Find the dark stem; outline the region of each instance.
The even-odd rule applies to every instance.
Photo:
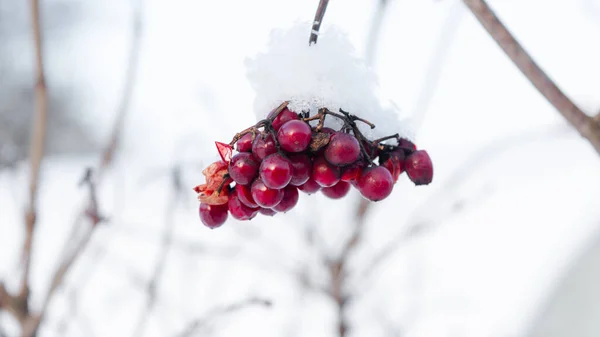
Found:
[[[321,24],[324,17],[325,13],[329,0],[320,0],[314,19],[309,40],[309,46],[317,43],[317,41]]]
[[[400,138],[399,134],[397,132],[396,134],[380,138],[373,141],[372,142],[373,145],[377,146],[380,142],[390,139],[394,139],[399,140]]]
[[[219,196],[228,178],[230,177],[228,173],[227,173],[223,175],[223,179],[221,183],[217,189],[216,192],[217,192]]]

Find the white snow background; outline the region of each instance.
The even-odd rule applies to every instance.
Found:
[[[391,0],[383,19],[374,69],[383,98],[392,100],[402,115],[418,121],[414,132],[417,145],[429,151],[435,166],[434,182],[428,187],[414,187],[403,176],[390,197],[371,206],[361,246],[352,258],[347,291],[354,296],[349,309],[350,336],[467,337],[525,337],[558,281],[600,228],[600,161],[596,153],[566,123],[517,70],[459,1]],[[166,269],[157,287],[157,304],[143,336],[174,336],[196,317],[210,317],[211,309],[256,296],[274,301],[271,308],[251,307],[214,320],[197,336],[335,336],[335,305],[326,295],[304,288],[295,275],[303,271],[314,284],[328,284],[328,272],[319,259],[321,255],[335,256],[350,232],[358,196],[356,192],[341,201],[331,201],[320,195],[302,197],[297,207],[287,215],[271,218],[259,217],[248,223],[231,220],[218,230],[209,230],[200,224],[193,187],[202,181],[201,168],[216,159],[214,140],[224,141],[256,121],[255,108],[262,106],[246,76],[248,60],[265,51],[271,32],[312,18],[318,1],[238,1],[146,0],[144,4],[141,56],[131,112],[127,116],[123,149],[99,190],[100,208],[111,220],[96,231],[91,243],[54,300],[39,336],[131,336],[145,302],[144,286],[152,272],[166,226],[174,225],[174,244],[167,257]],[[59,42],[45,44],[49,83],[84,88],[82,116],[98,139],[107,138],[122,88],[131,27],[131,5],[126,1],[47,0],[42,6],[58,3],[82,8],[77,26]],[[577,104],[590,114],[600,108],[600,17],[598,1],[490,0],[493,8],[538,62]],[[96,163],[97,155],[83,157],[47,157],[43,163],[39,218],[33,258],[33,308],[38,308],[85,192],[76,186],[86,166]],[[18,285],[20,247],[24,238],[22,216],[26,198],[27,165],[23,163],[15,170],[0,170],[0,277],[13,291]],[[376,1],[331,1],[322,26],[324,32],[334,26],[345,32],[360,56],[364,53]],[[1,51],[13,53],[24,69],[32,67],[31,46],[24,40],[4,41]],[[422,230],[398,243],[396,252],[384,263],[366,274],[374,255],[404,232],[414,233],[415,225]],[[171,188],[170,169],[176,165],[183,169],[183,194],[178,198]],[[12,336],[18,332],[9,315],[0,312],[0,324]],[[311,246],[305,238],[306,228],[314,228],[317,244]],[[175,199],[175,212],[168,211]],[[440,53],[440,44],[449,46]]]

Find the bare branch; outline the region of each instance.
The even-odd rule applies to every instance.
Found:
[[[32,27],[34,38],[35,61],[36,69],[35,98],[35,111],[32,130],[29,156],[30,162],[29,196],[28,205],[25,215],[25,239],[23,247],[23,275],[19,292],[19,297],[25,304],[25,312],[28,313],[29,283],[29,277],[31,265],[31,258],[36,219],[36,205],[41,163],[45,148],[47,121],[48,100],[44,68],[41,31],[39,0],[31,0]]]
[[[389,0],[379,0],[377,3],[375,12],[371,21],[371,25],[369,31],[366,44],[365,57],[365,61],[368,66],[373,66],[375,57],[377,53],[378,47],[379,38],[382,24],[384,16],[388,6]]]
[[[240,302],[234,303],[224,307],[216,308],[209,310],[207,315],[204,317],[196,319],[189,323],[184,330],[180,333],[175,336],[180,337],[188,337],[193,335],[197,331],[202,328],[212,320],[215,320],[223,316],[233,313],[251,306],[256,306],[271,307],[273,303],[269,300],[253,297]]]
[[[484,0],[463,0],[463,1],[495,41],[518,68],[536,88],[584,138],[586,138],[600,155],[600,125],[587,115],[570,100],[543,71],[523,48],[507,29]]]
[[[320,27],[322,23],[329,0],[320,0],[315,14],[309,40],[309,45],[316,44],[318,38]]]

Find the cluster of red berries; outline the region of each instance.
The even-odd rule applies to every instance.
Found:
[[[264,120],[237,134],[230,144],[216,142],[222,160],[212,164],[203,171],[207,182],[194,188],[200,201],[200,218],[206,227],[215,228],[221,226],[226,220],[229,214],[237,220],[251,220],[259,213],[269,216],[289,211],[298,203],[299,191],[310,194],[320,191],[329,198],[336,199],[344,197],[353,185],[367,200],[378,201],[389,196],[400,174],[405,171],[415,185],[429,184],[432,180],[433,170],[430,158],[426,151],[417,149],[413,143],[396,135],[371,141],[365,138],[355,123],[362,122],[374,127],[371,123],[341,110],[337,113],[323,108],[313,117],[307,112],[297,114],[287,108],[285,101]],[[344,123],[339,131],[322,126],[327,115],[341,119]],[[381,142],[390,139],[396,139],[398,145],[389,145]],[[312,127],[308,122],[318,120],[318,125]],[[234,144],[238,153],[233,155]],[[379,166],[373,162],[378,159]]]

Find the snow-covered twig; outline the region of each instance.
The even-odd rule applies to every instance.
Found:
[[[568,98],[544,72],[524,49],[503,24],[484,0],[462,0],[490,35],[518,68],[536,88],[583,137],[587,139],[597,152],[600,154],[600,124],[596,122],[593,118],[587,115]]]
[[[322,23],[329,0],[320,0],[315,14],[309,40],[309,45],[316,44],[318,38],[320,27]]]
[[[180,333],[175,336],[180,337],[186,337],[193,336],[195,332],[202,328],[211,321],[225,315],[230,314],[248,307],[257,305],[258,306],[269,307],[273,304],[271,301],[264,299],[253,297],[240,302],[234,303],[224,307],[216,308],[209,310],[207,316],[196,319],[187,324],[185,329]]]

